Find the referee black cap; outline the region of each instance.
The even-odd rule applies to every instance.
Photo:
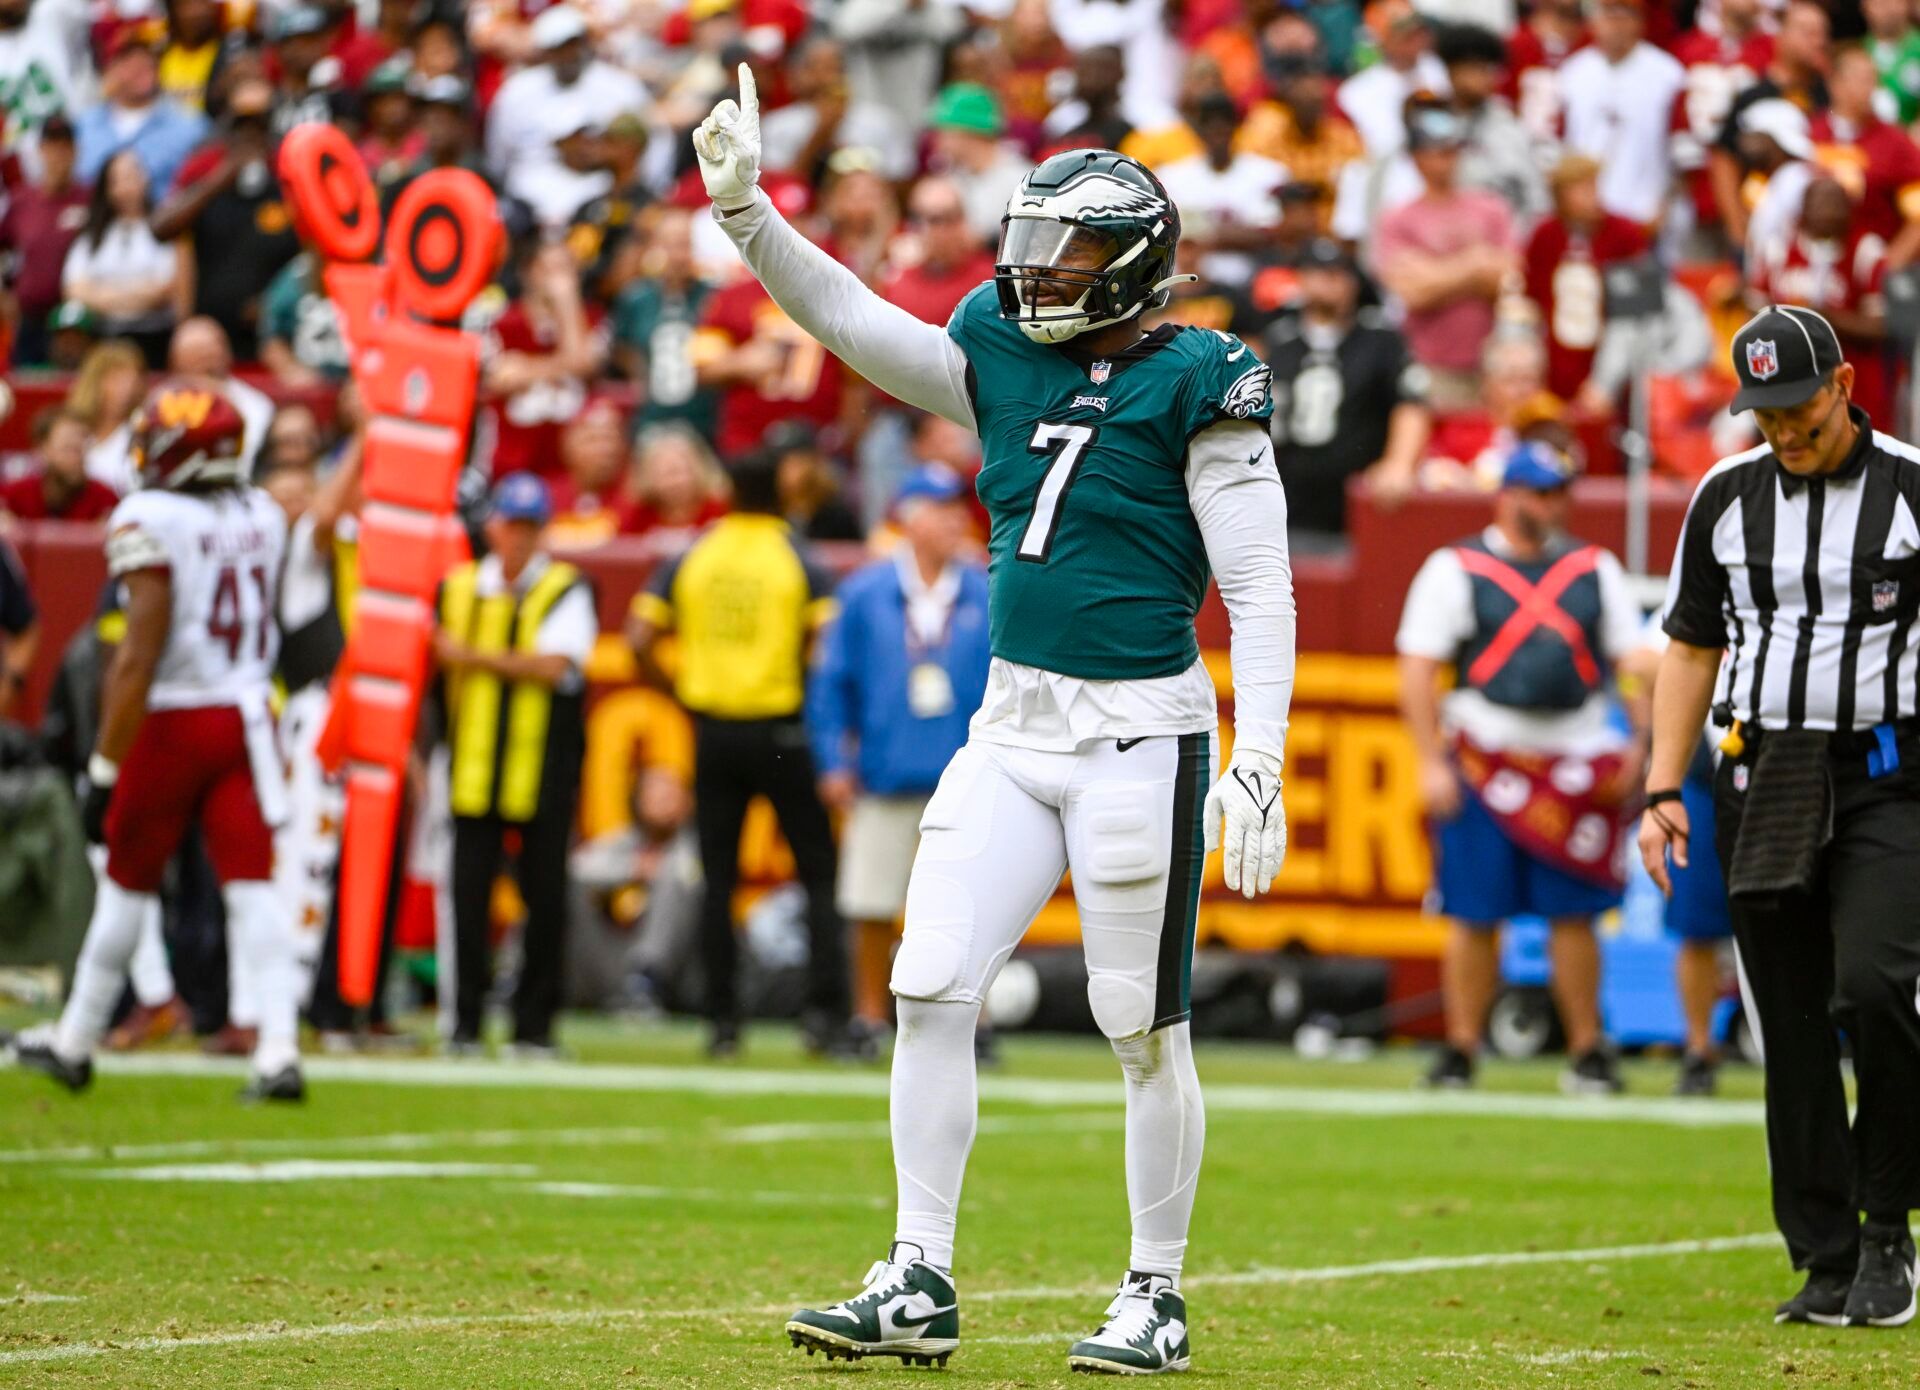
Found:
[[[1729,408],[1734,414],[1756,408],[1792,408],[1814,396],[1829,373],[1844,360],[1835,330],[1824,316],[1806,307],[1772,305],[1751,319],[1737,332],[1732,345],[1732,360],[1740,387]]]

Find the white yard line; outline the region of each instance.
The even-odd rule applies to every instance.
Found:
[[[301,1326],[276,1324],[182,1337],[151,1336],[0,1352],[0,1365],[66,1361],[121,1354],[302,1342],[332,1338],[451,1331],[480,1327],[558,1327],[633,1323],[653,1319],[713,1320],[784,1313],[793,1304],[764,1304],[726,1307],[663,1309],[566,1310],[547,1312],[393,1318],[365,1322]],[[1662,1258],[1776,1247],[1777,1236],[1755,1234],[1715,1238],[1554,1251],[1520,1251],[1425,1257],[1316,1268],[1270,1268],[1187,1276],[1183,1286],[1293,1285],[1520,1265],[1605,1263],[1618,1260]],[[967,1291],[966,1301],[1102,1299],[1110,1292],[1106,1287],[1076,1287]]]
[[[887,1120],[773,1123],[706,1128],[630,1127],[521,1128],[383,1133],[353,1136],[212,1139],[141,1144],[30,1148],[0,1152],[0,1165],[146,1160],[245,1155],[404,1152],[486,1149],[642,1146],[656,1144],[768,1145],[817,1141],[839,1142],[890,1137]],[[1117,1111],[1052,1115],[982,1115],[978,1133],[986,1134],[1119,1129],[1125,1117]]]
[[[11,1304],[37,1304],[68,1303],[82,1301],[81,1296],[61,1294],[23,1289],[10,1296],[0,1297],[0,1306]]]
[[[307,1073],[312,1080],[425,1087],[613,1091],[747,1097],[885,1099],[890,1079],[881,1071],[745,1070],[700,1066],[655,1066],[467,1060],[456,1061],[317,1057],[307,1060]],[[1459,1094],[1411,1090],[1351,1089],[1229,1083],[1204,1087],[1210,1111],[1333,1115],[1360,1118],[1426,1116],[1645,1123],[1682,1128],[1755,1127],[1764,1121],[1763,1102],[1651,1098],[1570,1097],[1478,1091]],[[1124,1095],[1118,1075],[1109,1081],[983,1076],[978,1087],[983,1101],[1058,1107],[1119,1105]],[[101,1057],[97,1063],[107,1075],[212,1076],[241,1075],[246,1063],[184,1054],[155,1053]]]
[[[563,1181],[537,1181],[510,1185],[510,1189],[555,1196],[594,1199],[662,1200],[785,1205],[820,1206],[821,1198],[818,1192],[707,1188]],[[878,1209],[892,1206],[891,1199],[875,1195],[842,1195],[835,1197],[835,1202]]]
[[[534,1178],[539,1170],[532,1165],[401,1161],[292,1159],[261,1163],[234,1162],[154,1165],[122,1168],[94,1167],[65,1170],[70,1174],[94,1179],[154,1182],[208,1182],[238,1184],[259,1184],[439,1178]]]

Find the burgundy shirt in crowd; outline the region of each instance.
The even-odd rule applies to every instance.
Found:
[[[945,271],[936,271],[923,264],[904,269],[889,277],[882,286],[883,297],[925,322],[945,325],[960,302],[969,292],[994,276],[995,259],[983,249],[972,257]]]
[[[1513,246],[1514,238],[1512,211],[1500,196],[1479,190],[1459,190],[1443,200],[1426,195],[1386,214],[1377,226],[1373,255],[1375,265],[1386,268],[1397,254],[1410,253],[1442,258],[1481,246]],[[1458,372],[1478,372],[1482,346],[1494,326],[1494,304],[1483,298],[1459,298],[1424,311],[1407,313],[1403,331],[1416,360],[1429,368]]]
[[[31,316],[46,315],[62,301],[62,273],[68,250],[85,225],[89,192],[85,185],[75,183],[62,193],[50,195],[40,187],[25,184],[11,192],[4,217],[0,217],[0,247],[16,253],[15,288],[22,311]]]
[[[1817,147],[1817,164],[1845,187],[1857,202],[1857,227],[1892,242],[1907,221],[1920,216],[1920,146],[1899,126],[1877,119],[1856,128],[1828,111],[1811,118],[1810,134]]]
[[[1540,308],[1548,359],[1548,387],[1558,397],[1571,399],[1588,378],[1604,325],[1604,290],[1600,272],[1606,265],[1640,256],[1650,249],[1649,236],[1638,223],[1608,214],[1591,235],[1577,232],[1557,215],[1536,226],[1525,252],[1527,293]]]
[[[86,479],[64,508],[56,512],[49,507],[43,486],[43,476],[36,472],[0,487],[0,509],[23,520],[62,520],[80,522],[106,520],[117,504],[120,498],[112,489],[91,478]]]

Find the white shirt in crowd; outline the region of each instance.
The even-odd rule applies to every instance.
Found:
[[[1090,47],[1112,45],[1123,50],[1125,75],[1121,92],[1121,112],[1136,127],[1151,129],[1171,124],[1178,118],[1174,104],[1185,54],[1169,29],[1163,0],[1047,0],[1050,24],[1067,48],[1076,53]]]
[[[611,190],[612,175],[604,171],[585,173],[569,170],[559,159],[556,140],[580,128],[583,121],[605,123],[624,113],[643,113],[649,105],[646,89],[637,78],[607,63],[592,60],[572,86],[561,86],[551,67],[543,63],[524,68],[507,79],[498,90],[488,121],[486,148],[487,161],[508,192],[529,202],[542,222],[564,222],[586,202]]]
[[[1595,46],[1569,56],[1558,72],[1567,148],[1589,155],[1602,163],[1598,191],[1607,212],[1646,224],[1659,216],[1672,181],[1671,133],[1674,104],[1686,88],[1686,70],[1670,54],[1643,42],[1615,65]]]
[[[1442,724],[1490,751],[1516,750],[1592,756],[1622,745],[1626,738],[1611,718],[1611,697],[1603,688],[1575,710],[1528,710],[1494,703],[1476,690],[1458,686],[1444,694],[1441,709]],[[1472,583],[1453,546],[1444,546],[1428,557],[1410,586],[1396,638],[1397,653],[1450,663],[1475,633],[1475,609]],[[1603,550],[1595,569],[1601,603],[1601,650],[1592,654],[1604,670],[1641,645],[1644,620],[1617,557]],[[1511,558],[1512,549],[1499,529],[1489,526],[1482,535],[1495,557]]]
[[[900,577],[905,604],[907,629],[915,644],[924,649],[938,648],[944,641],[961,585],[961,571],[957,564],[946,565],[930,585],[924,580],[911,546],[903,544],[895,550],[895,561]]]
[[[1756,262],[1773,262],[1783,259],[1795,233],[1806,191],[1819,172],[1810,161],[1791,160],[1773,171],[1750,215],[1746,239],[1747,255]]]
[[[1245,151],[1233,157],[1226,169],[1216,169],[1206,154],[1192,156],[1164,166],[1157,172],[1181,212],[1185,234],[1205,238],[1210,230],[1221,226],[1272,227],[1279,219],[1274,191],[1290,177],[1286,166],[1270,158]],[[1210,279],[1233,285],[1246,284],[1253,272],[1252,258],[1240,252],[1211,252],[1202,258],[1201,269]]]
[[[573,667],[557,688],[570,694],[584,688],[584,669],[599,635],[599,623],[590,587],[577,583],[550,607],[534,636],[533,651],[539,655],[564,655]],[[476,571],[476,598],[485,599],[507,592],[508,586],[498,555],[489,554],[480,561]],[[536,553],[511,586],[517,597],[525,598],[553,561],[545,553]]]
[[[1383,62],[1367,68],[1342,82],[1338,89],[1338,105],[1361,134],[1370,158],[1380,159],[1401,149],[1406,144],[1405,103],[1417,90],[1449,96],[1450,84],[1444,65],[1431,53],[1422,53],[1409,73],[1403,73]]]
[[[84,232],[70,247],[62,269],[62,293],[69,298],[80,297],[84,286],[131,289],[173,284],[178,270],[179,246],[156,239],[143,218],[118,218],[108,225],[97,247]],[[109,327],[144,328],[156,324],[162,327],[173,318],[172,305],[164,305],[149,314],[128,317],[104,316]]]

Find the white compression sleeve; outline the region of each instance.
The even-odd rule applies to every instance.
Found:
[[[1205,1137],[1204,1107],[1192,1052],[1189,1022],[1183,1021],[1138,1037],[1112,1043],[1126,1077],[1126,1172],[1132,1227],[1130,1270],[1165,1274],[1178,1283],[1186,1248]]]
[[[143,922],[149,910],[157,910],[157,895],[127,890],[103,874],[98,881],[94,906],[68,998],[55,1033],[54,1046],[60,1055],[73,1062],[89,1057],[106,1031],[127,979],[127,968],[137,946]]]
[[[268,881],[239,881],[226,884],[222,892],[227,912],[229,950],[239,961],[249,989],[258,1036],[251,1064],[257,1075],[268,1076],[298,1061],[298,1011],[303,978],[298,961],[294,927],[287,907]]]
[[[975,1031],[981,1006],[976,1003],[898,998],[898,1028],[891,1073],[891,1135],[899,1196],[895,1240],[920,1246],[928,1263],[949,1273],[953,1267],[956,1219],[964,1172],[977,1124]]]
[[[755,189],[752,203],[728,216],[715,209],[715,219],[738,248],[750,269],[794,322],[868,381],[899,399],[972,429],[976,427],[966,382],[967,361],[957,342],[940,326],[925,323],[874,293],[848,270],[811,243],[781,217],[764,192]]]
[[[1280,757],[1284,750],[1295,667],[1295,611],[1287,533],[1286,501],[1265,427],[1254,421],[1234,421],[1218,423],[1196,435],[1189,447],[1187,473],[1189,500],[1230,619],[1236,743]]]

